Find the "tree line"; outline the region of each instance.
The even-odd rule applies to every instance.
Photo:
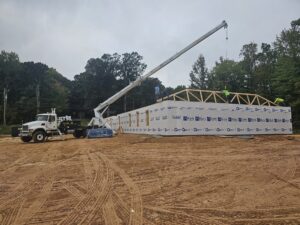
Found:
[[[33,119],[38,112],[46,112],[55,107],[60,115],[68,114],[75,118],[91,118],[95,107],[123,88],[143,74],[147,66],[143,61],[143,57],[136,52],[120,54],[105,54],[98,58],[92,58],[87,61],[84,72],[74,76],[74,80],[69,80],[53,68],[41,63],[29,62],[20,62],[18,55],[13,52],[2,51],[0,55],[0,90],[7,92],[6,117],[7,124],[19,124]],[[132,90],[110,107],[106,114],[111,115],[131,110],[155,103],[157,96],[155,92],[155,87],[159,87],[161,97],[186,88],[196,88],[214,90],[226,90],[234,92],[240,92],[257,93],[271,100],[277,97],[283,98],[286,105],[292,106],[293,117],[294,121],[300,121],[300,19],[291,22],[291,27],[282,31],[271,44],[264,43],[260,45],[252,42],[243,46],[240,52],[241,61],[226,59],[221,57],[210,70],[206,67],[204,55],[200,55],[192,67],[190,74],[190,86],[165,87],[158,78],[149,78],[138,87]],[[4,96],[0,100],[0,123],[3,124]]]

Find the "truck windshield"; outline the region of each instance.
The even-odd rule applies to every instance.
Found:
[[[37,116],[36,120],[39,121],[47,121],[48,119],[48,115],[37,115]]]

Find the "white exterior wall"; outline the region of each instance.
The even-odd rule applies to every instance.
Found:
[[[115,131],[121,127],[124,133],[154,134],[161,135],[231,135],[254,134],[292,134],[291,111],[290,107],[246,105],[219,103],[187,102],[181,101],[165,101],[128,112],[117,115],[106,119]],[[149,118],[150,116],[149,126],[146,125],[146,111],[149,110]],[[139,124],[137,124],[137,111],[139,114]],[[131,127],[129,121],[129,114],[131,114]]]

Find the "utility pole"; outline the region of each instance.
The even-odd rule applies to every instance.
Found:
[[[7,88],[4,88],[3,95],[4,99],[3,103],[4,101],[4,105],[3,118],[3,125],[6,126],[6,115],[7,101],[7,92],[8,92]]]
[[[40,90],[39,86],[41,85],[37,84],[36,89],[36,93],[37,107],[37,114],[39,114],[40,106]]]

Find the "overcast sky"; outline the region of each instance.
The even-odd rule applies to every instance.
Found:
[[[136,51],[144,57],[144,61],[148,66],[147,70],[151,69],[191,42],[222,22],[222,20],[227,20],[229,27],[229,40],[225,41],[225,31],[221,30],[169,65],[155,75],[167,86],[189,85],[189,73],[193,64],[199,55],[203,54],[206,59],[208,68],[211,68],[220,56],[226,57],[226,51],[229,59],[239,60],[239,53],[243,44],[254,42],[259,44],[263,42],[272,43],[280,32],[284,29],[289,28],[291,21],[300,18],[300,0],[186,0],[63,0],[0,0],[0,50],[13,51],[19,55],[21,61],[32,61],[45,63],[70,79],[84,70],[87,60],[93,57],[100,57],[105,53],[121,53]]]

